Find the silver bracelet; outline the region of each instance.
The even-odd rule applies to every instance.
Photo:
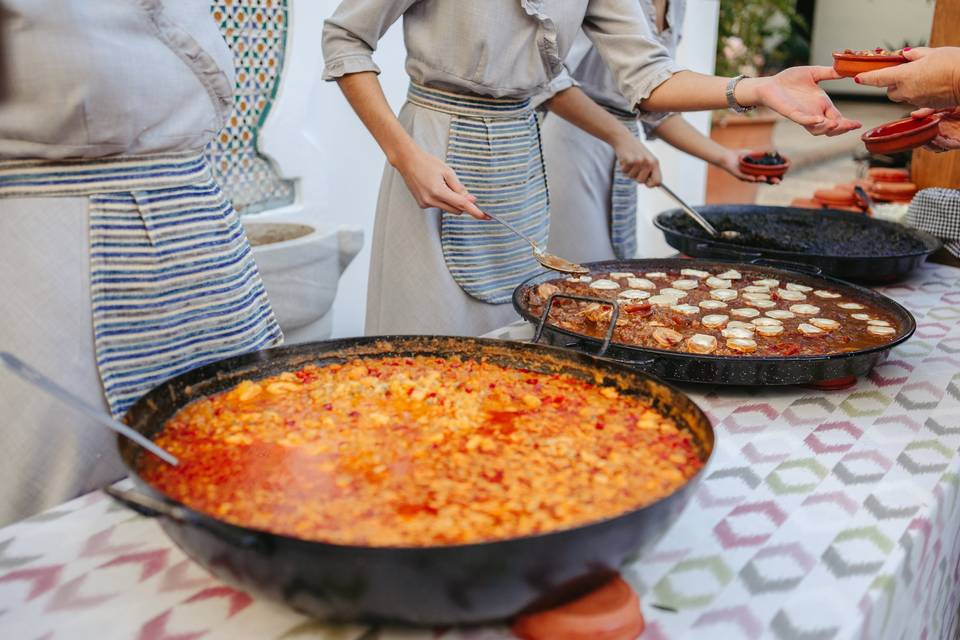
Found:
[[[730,110],[736,113],[744,113],[749,112],[755,109],[755,107],[747,107],[738,103],[735,97],[735,89],[739,82],[747,76],[741,75],[730,80],[727,85],[726,92],[726,98],[727,104]]]

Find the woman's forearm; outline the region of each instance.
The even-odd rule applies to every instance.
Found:
[[[628,128],[615,117],[592,100],[579,88],[571,87],[556,94],[544,104],[552,112],[593,136],[613,146],[627,137],[633,137]]]
[[[765,106],[803,126],[814,135],[840,135],[861,126],[859,122],[844,118],[819,86],[820,82],[841,77],[832,67],[808,66],[789,68],[771,77],[745,78],[735,85],[733,97],[736,103],[744,107]],[[638,106],[645,111],[684,111],[718,109],[728,106],[726,96],[729,79],[681,70],[662,83],[648,96],[640,101]]]
[[[372,72],[362,72],[342,76],[337,82],[344,95],[359,118],[377,142],[392,165],[396,167],[403,157],[417,149],[415,142],[404,129],[389,106],[376,74]]]
[[[684,153],[694,156],[714,165],[719,165],[728,149],[701,133],[679,115],[674,115],[663,122],[655,130],[657,137]]]
[[[609,144],[613,149],[622,173],[640,183],[652,187],[660,183],[661,179],[658,161],[625,124],[597,104],[579,89],[573,87],[558,93],[545,104],[551,111],[593,136]]]
[[[706,75],[690,71],[681,71],[676,73],[668,80],[659,85],[640,105],[644,111],[661,112],[701,111],[727,108],[726,88],[730,78]],[[736,85],[735,96],[738,103],[745,107],[759,106],[760,100],[754,88],[759,79],[745,78]]]
[[[343,76],[336,80],[349,103],[383,150],[388,160],[402,176],[412,196],[422,208],[438,208],[453,214],[467,213],[478,219],[489,219],[475,204],[477,198],[470,194],[451,168],[441,160],[423,151],[404,129],[390,108],[375,73],[371,72],[360,72]]]

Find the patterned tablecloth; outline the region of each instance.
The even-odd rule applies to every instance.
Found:
[[[920,270],[908,282],[884,289],[917,315],[918,333],[867,378],[842,391],[691,387],[687,389],[710,415],[717,429],[717,451],[694,500],[656,548],[624,573],[641,594],[648,627],[642,638],[777,638],[795,640],[957,637],[960,585],[960,270],[930,265]],[[512,637],[503,627],[465,630],[376,629],[315,623],[274,604],[253,599],[216,581],[172,546],[155,523],[116,506],[98,491],[0,531],[0,637],[22,639],[85,638],[139,638],[143,640],[217,638],[425,639],[429,638],[487,640]],[[524,339],[531,334],[527,326],[515,325],[495,334]]]

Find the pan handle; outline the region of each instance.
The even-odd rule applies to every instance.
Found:
[[[112,486],[107,486],[102,490],[115,501],[147,518],[167,518],[178,524],[191,526],[204,529],[235,546],[246,548],[265,550],[269,547],[267,540],[262,535],[251,533],[237,534],[224,527],[211,526],[205,519],[179,506],[170,504],[162,500],[136,492],[120,490]]]
[[[823,273],[821,268],[815,265],[784,260],[761,258],[757,258],[750,261],[750,264],[758,266],[765,266],[803,273],[815,276],[819,276]]]
[[[538,321],[532,343],[537,344],[541,339],[551,310],[556,299],[561,298],[585,302],[591,302],[598,303],[603,305],[612,306],[612,313],[608,328],[600,348],[595,355],[603,357],[609,349],[612,341],[613,335],[620,313],[620,308],[619,303],[615,300],[607,300],[599,298],[560,293],[556,293],[551,295],[543,312]]]
[[[705,242],[700,242],[695,245],[696,251],[701,255],[708,258],[727,259],[738,261],[748,262],[762,257],[761,252],[742,251],[732,248],[719,246],[713,243]]]

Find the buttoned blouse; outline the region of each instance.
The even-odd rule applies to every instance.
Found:
[[[15,159],[95,158],[120,154],[133,155],[202,149],[225,124],[233,102],[233,58],[210,12],[209,3],[198,0],[3,0],[0,22],[0,158]]]
[[[402,16],[406,51],[406,70],[413,82],[451,91],[498,97],[528,98],[546,91],[556,92],[575,84],[562,65],[581,29],[601,54],[614,74],[619,91],[634,105],[645,99],[654,89],[680,69],[654,36],[636,0],[485,0],[474,2],[443,0],[344,0],[324,24],[323,49],[326,65],[323,78],[330,81],[347,74],[366,71],[380,72],[372,57],[381,36]]]
[[[581,89],[597,103],[615,110],[628,113],[634,111],[631,101],[621,92],[614,76],[601,53],[584,33],[579,33],[566,60],[566,65],[570,75]],[[648,27],[656,39],[665,49],[674,58],[681,39],[681,33],[686,10],[686,0],[668,0],[666,28],[660,32],[657,28],[657,17],[655,8],[652,0],[633,0],[641,9],[648,23]],[[642,113],[640,118],[648,137],[652,137],[656,127],[673,114],[667,113]]]

